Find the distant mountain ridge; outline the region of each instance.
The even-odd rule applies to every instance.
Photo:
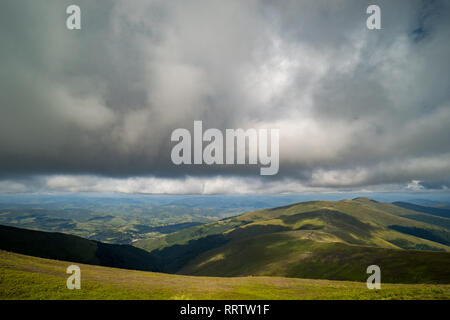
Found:
[[[366,268],[371,264],[379,265],[382,270],[383,281],[394,283],[450,283],[450,231],[447,225],[449,219],[365,198],[357,198],[352,200],[330,201],[309,201],[276,208],[258,210],[205,224],[197,225],[153,238],[135,242],[136,246],[107,244],[60,233],[51,233],[0,226],[0,249],[46,258],[122,268],[201,276],[272,276],[319,279],[361,281],[367,279]]]
[[[164,271],[189,275],[214,276],[238,276],[261,275],[308,278],[362,281],[367,278],[365,268],[373,263],[381,266],[385,281],[407,283],[450,283],[450,271],[447,267],[450,263],[450,248],[446,242],[450,232],[445,226],[446,219],[365,198],[357,198],[352,200],[330,201],[310,201],[277,208],[259,210],[219,221],[189,228],[155,239],[139,241],[134,244],[156,255],[164,262]],[[440,218],[429,223],[418,220]]]
[[[437,216],[446,218],[450,218],[450,210],[442,208],[427,206],[420,205],[404,202],[393,202],[394,205],[407,209],[425,213]]]

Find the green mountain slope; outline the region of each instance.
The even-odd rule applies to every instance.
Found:
[[[446,267],[450,262],[450,248],[447,241],[450,232],[444,227],[408,218],[407,215],[423,214],[386,203],[382,203],[363,198],[353,200],[305,202],[284,207],[256,211],[220,221],[190,228],[160,238],[136,242],[137,246],[149,250],[163,261],[164,271],[184,274],[233,276],[264,275],[349,280],[361,281],[369,264],[378,264],[384,271],[385,276],[390,282],[419,283],[435,282],[450,283],[450,276]]]
[[[450,283],[448,267],[450,263],[450,231],[444,227],[409,218],[413,216],[427,214],[364,198],[351,200],[334,201],[311,201],[278,208],[259,210],[219,221],[191,227],[156,238],[135,242],[138,248],[126,245],[111,245],[63,234],[41,232],[0,226],[0,249],[36,256],[83,263],[132,269],[205,276],[248,276],[252,275],[360,281],[367,279],[366,268],[373,263],[381,267],[384,281],[395,283]]]
[[[96,241],[89,240],[76,236],[59,233],[53,233],[29,230],[6,226],[0,226],[0,249],[39,257],[77,262],[96,265],[110,266],[129,269],[155,271],[157,270],[154,256],[146,251],[127,245],[119,245],[107,244]]]
[[[268,234],[230,242],[223,246],[206,252],[194,259],[179,271],[179,274],[217,276],[280,276],[301,278],[362,281],[367,279],[366,268],[370,265],[379,265],[382,271],[382,281],[393,283],[450,283],[450,253],[439,252],[411,251],[350,245],[338,242],[320,242],[327,238],[309,231],[291,231]]]
[[[450,218],[450,210],[443,208],[439,208],[427,206],[418,205],[404,202],[394,202],[393,204],[400,207],[407,209],[425,213],[437,216],[446,218]]]
[[[391,226],[398,226],[412,228],[419,228],[433,233],[450,234],[449,230],[441,226],[408,218],[407,215],[421,215],[421,213],[401,208],[391,204],[376,202],[369,199],[359,198],[354,200],[332,201],[317,201],[305,202],[278,208],[259,210],[231,218],[186,229],[154,239],[149,239],[138,241],[133,245],[150,251],[176,245],[184,245],[190,241],[210,236],[230,233],[241,234],[264,232],[298,230],[322,230],[332,234],[335,238],[353,244],[368,245],[389,248],[418,249],[426,249],[440,251],[450,251],[447,245],[393,230]]]
[[[283,278],[277,277],[247,277],[241,278],[195,277],[163,274],[150,272],[119,269],[97,266],[78,264],[81,270],[81,290],[67,290],[66,285],[67,276],[66,268],[74,262],[59,261],[32,257],[0,250],[0,299],[158,299],[235,299],[239,300],[284,299],[441,299],[450,299],[450,285],[424,285],[382,284],[381,290],[368,290],[365,283],[354,282]]]
[[[379,210],[401,217],[416,221],[422,222],[440,227],[445,229],[450,230],[450,217],[441,216],[431,213],[433,211],[423,210],[421,209],[425,207],[407,203],[391,203],[373,202],[369,205]],[[361,203],[365,200],[360,199]]]

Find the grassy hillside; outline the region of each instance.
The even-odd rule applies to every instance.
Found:
[[[415,283],[450,283],[450,276],[446,266],[450,264],[449,230],[442,226],[412,219],[406,217],[426,214],[402,208],[392,204],[373,201],[364,197],[352,200],[333,201],[311,201],[278,208],[259,210],[231,218],[187,229],[158,238],[137,242],[136,246],[149,250],[163,261],[164,271],[184,274],[233,276],[262,275],[332,279],[361,281],[369,264],[379,264],[388,280],[392,282]]]
[[[193,277],[153,273],[79,264],[81,271],[81,290],[67,290],[66,285],[67,274],[64,272],[71,262],[57,261],[21,255],[0,250],[0,299],[422,299],[450,299],[450,285],[405,285],[383,284],[381,290],[367,290],[365,283],[321,280],[293,279],[274,277],[216,278],[204,277]]]
[[[450,230],[450,216],[446,216],[440,212],[436,215],[432,207],[428,207],[416,205],[408,203],[400,202],[388,203],[376,202],[372,202],[371,206],[379,210],[387,212],[394,215],[416,221],[423,222],[427,224],[437,226],[445,229]],[[432,209],[428,210],[427,208]]]
[[[337,242],[324,242],[328,236],[319,232],[301,231],[289,231],[257,236],[230,242],[224,246],[208,251],[194,259],[178,272],[182,274],[217,276],[247,276],[251,275],[266,276],[280,276],[302,278],[362,281],[367,280],[366,267],[375,264],[381,267],[383,281],[393,283],[450,283],[450,254],[441,252],[412,251],[358,246]]]
[[[337,280],[364,281],[367,277],[365,270],[370,265],[375,264],[381,267],[384,281],[395,283],[450,283],[450,273],[448,269],[450,262],[450,231],[444,227],[408,218],[412,216],[428,214],[407,209],[388,203],[382,203],[363,198],[333,202],[334,201],[311,201],[278,208],[260,210],[206,224],[191,227],[154,239],[140,241],[135,244],[148,251],[126,245],[111,245],[62,234],[24,230],[8,227],[0,227],[0,249],[41,257],[114,267],[203,276],[270,276]]]
[[[107,266],[111,266],[130,269],[154,271],[157,270],[154,256],[146,251],[127,245],[120,245],[106,244],[96,241],[89,240],[76,236],[58,233],[53,233],[29,230],[5,226],[0,226],[0,249],[41,257],[54,259],[71,261],[89,264]]]
[[[403,202],[394,202],[393,204],[400,207],[420,212],[426,213],[437,216],[446,218],[450,218],[450,210],[444,208],[425,206],[414,204]]]
[[[418,249],[424,249],[440,251],[450,251],[450,247],[444,244],[414,236],[401,232],[395,231],[391,226],[398,226],[412,228],[419,228],[427,231],[450,235],[450,231],[443,226],[415,220],[407,217],[417,215],[421,216],[425,214],[401,208],[392,204],[378,202],[363,198],[352,200],[334,201],[317,201],[305,202],[278,208],[259,210],[234,217],[186,229],[157,238],[138,241],[133,245],[149,251],[177,245],[184,245],[191,241],[213,235],[225,234],[233,232],[237,234],[248,233],[257,227],[267,233],[271,227],[273,231],[304,230],[322,230],[330,233],[333,237],[352,244],[368,245],[389,248]],[[443,225],[448,221],[443,220]]]

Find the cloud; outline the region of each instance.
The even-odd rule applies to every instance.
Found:
[[[419,180],[412,180],[414,181],[410,181],[412,182],[408,184],[406,188],[412,191],[419,191],[424,189],[425,188],[421,185]]]
[[[0,60],[0,190],[19,190],[27,178],[50,190],[114,190],[118,192],[208,193],[267,189],[276,192],[329,188],[360,188],[379,185],[399,185],[434,186],[435,182],[449,178],[450,126],[450,74],[446,72],[450,50],[450,4],[446,1],[377,1],[382,11],[382,31],[366,30],[366,9],[371,1],[223,1],[197,0],[193,2],[152,0],[94,2],[81,0],[77,3],[82,9],[82,31],[68,31],[65,27],[65,9],[71,1],[32,2],[4,0],[0,14],[0,34],[2,41]],[[253,167],[205,166],[176,167],[170,161],[170,133],[177,128],[192,129],[194,120],[202,120],[207,128],[280,128],[280,173],[275,177],[260,178]]]
[[[403,184],[395,183],[386,183],[365,187],[339,184],[339,188],[331,182],[328,186],[314,186],[308,183],[304,184],[297,179],[287,178],[281,180],[264,181],[256,177],[250,177],[244,178],[224,176],[199,177],[189,176],[182,178],[169,178],[147,177],[143,176],[115,178],[95,175],[48,175],[30,177],[26,178],[0,181],[0,193],[35,193],[39,194],[46,193],[109,193],[132,194],[199,194],[203,195],[222,194],[283,194],[306,193],[375,193],[384,192],[403,193],[446,192],[448,188],[448,181],[425,186],[422,181],[413,180]],[[325,176],[325,180],[331,178]]]

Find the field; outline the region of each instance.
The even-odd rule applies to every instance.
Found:
[[[111,268],[79,264],[81,271],[81,290],[68,290],[65,285],[68,275],[64,272],[71,263],[67,262],[31,257],[4,251],[0,251],[0,299],[161,299],[293,299],[450,299],[450,285],[417,285],[383,284],[381,290],[367,290],[365,283],[356,282],[298,279],[275,277],[240,277],[236,278],[200,277],[173,275]]]

